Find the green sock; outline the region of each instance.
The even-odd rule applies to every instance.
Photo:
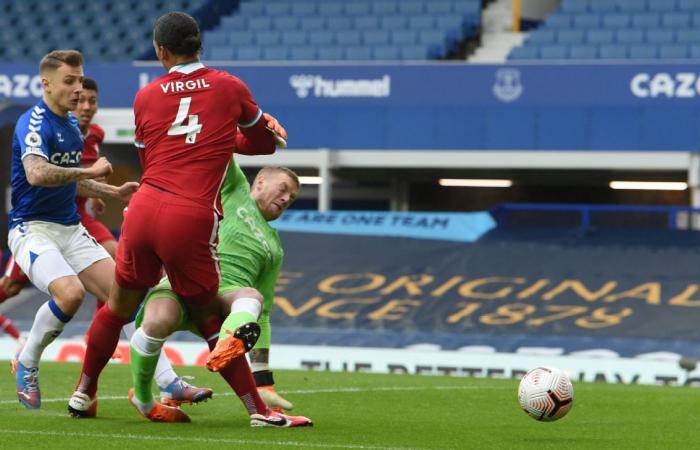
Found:
[[[131,361],[130,365],[135,397],[143,403],[153,402],[152,383],[159,357],[159,353],[154,355],[145,356],[140,353],[132,346],[130,346],[130,353]]]
[[[246,323],[252,322],[256,322],[256,317],[252,314],[248,312],[244,311],[238,311],[240,312],[230,313],[223,323],[219,335],[219,339],[223,339],[229,335],[225,332],[227,330],[233,333],[237,328]]]

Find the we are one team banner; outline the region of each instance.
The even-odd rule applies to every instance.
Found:
[[[217,63],[212,66],[231,72],[246,82],[263,109],[279,117],[290,132],[290,147],[295,148],[397,149],[508,149],[695,150],[697,146],[696,121],[700,106],[700,64],[598,64],[474,65],[462,63],[389,64],[248,65]],[[100,104],[102,108],[131,108],[134,95],[139,88],[163,75],[164,71],[159,65],[87,64],[84,72],[100,83]],[[34,103],[41,95],[41,85],[35,64],[0,64],[0,98],[20,103]]]

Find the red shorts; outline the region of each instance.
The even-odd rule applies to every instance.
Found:
[[[143,183],[130,201],[123,225],[117,252],[115,279],[119,286],[133,290],[141,290],[156,286],[161,276],[161,267],[165,269],[175,293],[191,304],[201,304],[215,299],[220,279],[220,275],[216,247],[218,240],[218,216],[215,211],[190,200],[158,189]]]
[[[7,263],[4,275],[16,282],[21,283],[27,283],[30,281],[26,275],[15,261],[14,256],[10,255],[10,257]]]
[[[81,222],[91,236],[96,239],[99,244],[112,240],[116,240],[115,237],[106,225],[101,222],[84,211],[80,211],[79,213],[81,216]]]

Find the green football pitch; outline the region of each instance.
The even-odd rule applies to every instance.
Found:
[[[155,424],[142,419],[127,402],[126,395],[130,386],[128,366],[109,365],[100,382],[100,399],[97,418],[80,420],[67,417],[66,405],[79,371],[79,365],[44,363],[41,368],[42,408],[37,411],[27,411],[17,402],[13,378],[7,371],[0,379],[0,449],[209,449],[213,448],[258,449],[274,448],[383,449],[405,448],[428,449],[446,448],[461,449],[673,449],[700,448],[700,389],[694,388],[589,384],[574,384],[576,398],[572,411],[558,422],[540,423],[530,418],[519,408],[516,397],[518,381],[470,378],[289,371],[276,371],[277,388],[296,405],[294,412],[311,417],[316,425],[312,428],[286,429],[251,429],[242,405],[219,376],[197,367],[178,367],[179,374],[195,376],[194,384],[213,387],[215,394],[211,401],[195,406],[185,406],[193,421],[188,424]]]

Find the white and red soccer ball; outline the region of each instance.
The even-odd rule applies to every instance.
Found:
[[[539,421],[554,421],[566,415],[573,405],[574,393],[572,384],[568,376],[560,369],[548,367],[538,367],[527,372],[520,382],[518,393],[518,400],[523,410],[531,417]]]

